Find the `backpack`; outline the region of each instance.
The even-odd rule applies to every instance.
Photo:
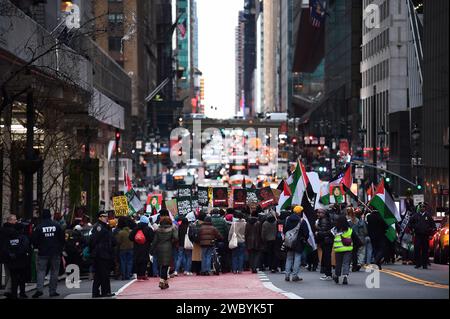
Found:
[[[146,239],[144,234],[142,230],[140,229],[139,229],[136,234],[134,238],[134,240],[137,244],[142,245],[144,245],[146,243]]]
[[[290,248],[292,248],[298,236],[299,231],[301,223],[301,221],[299,221],[296,227],[286,232],[284,242],[285,247]]]
[[[200,242],[199,229],[198,225],[190,225],[188,231],[188,236],[192,243],[198,243]]]

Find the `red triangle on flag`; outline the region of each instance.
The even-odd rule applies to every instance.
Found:
[[[376,190],[376,194],[383,194],[385,193],[384,180],[385,179],[382,179]]]
[[[292,196],[292,193],[288,184],[289,183],[284,182],[284,185],[283,192],[285,196]]]
[[[350,189],[353,181],[352,176],[352,167],[350,164],[349,167],[347,169],[341,182],[343,184],[348,188]]]
[[[305,184],[306,187],[309,183],[309,180],[307,175],[306,170],[302,162],[299,160],[298,162],[300,166],[301,171],[303,180]]]

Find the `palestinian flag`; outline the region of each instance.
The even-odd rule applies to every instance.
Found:
[[[281,210],[285,209],[291,205],[291,196],[292,194],[288,184],[283,180],[280,184],[278,190],[281,186],[282,187],[282,191],[280,195],[276,209],[277,214],[279,215],[281,214]]]
[[[302,201],[301,206],[304,208],[303,213],[303,217],[308,227],[309,235],[305,249],[307,253],[317,250],[317,246],[315,240],[314,232],[312,226],[315,227],[315,223],[317,218],[315,214],[314,209],[310,202],[309,203],[308,197],[305,193],[302,197]]]
[[[385,222],[389,226],[386,232],[386,237],[393,243],[396,238],[396,232],[394,227],[392,227],[396,222],[400,222],[401,218],[396,206],[394,200],[392,196],[385,187],[384,182],[384,178],[382,180],[377,188],[375,195],[369,203],[369,205],[378,211]]]
[[[299,160],[297,164],[296,168],[293,174],[289,177],[288,182],[290,188],[292,192],[292,200],[291,205],[301,205],[304,194],[306,194],[308,198],[314,197],[314,193],[311,186],[304,166],[300,160]]]
[[[132,189],[125,194],[125,195],[127,198],[129,210],[129,215],[134,215],[144,208],[144,207],[133,189]]]

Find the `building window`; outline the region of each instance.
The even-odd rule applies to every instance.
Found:
[[[109,50],[112,51],[120,51],[121,47],[121,37],[109,37],[108,41],[109,45]]]
[[[123,14],[121,13],[113,13],[108,15],[108,19],[109,23],[114,24],[124,23],[123,22]]]

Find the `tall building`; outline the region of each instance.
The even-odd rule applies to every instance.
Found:
[[[280,32],[280,84],[280,102],[278,112],[286,113],[291,107],[293,91],[293,74],[292,70],[293,54],[293,0],[280,0],[280,21],[281,25]]]
[[[255,15],[256,19],[256,66],[254,78],[255,80],[255,90],[254,94],[255,100],[255,110],[256,114],[261,113],[265,110],[263,109],[265,96],[264,91],[264,26],[264,11],[263,0],[256,2],[256,11]]]
[[[182,28],[177,29],[176,46],[178,69],[184,70],[184,74],[177,82],[177,100],[183,100],[184,102],[183,113],[192,113],[194,109],[193,103],[193,99],[196,98],[195,79],[198,68],[198,22],[196,4],[196,0],[177,0],[176,7],[177,17],[180,17],[179,24]]]
[[[412,24],[416,16],[410,0],[396,1],[367,1],[363,2],[363,28],[361,73],[362,77],[361,100],[363,126],[367,131],[365,138],[365,155],[369,161],[373,161],[374,150],[377,150],[377,165],[387,168],[410,180],[412,179],[411,173],[412,141],[411,134],[414,121],[420,117],[422,102],[422,79],[420,75],[421,63],[421,57],[413,46],[420,46],[420,40],[414,36],[420,33],[419,27]],[[364,13],[365,8],[372,3],[377,4],[380,15],[380,24],[375,27],[369,23],[371,16]],[[399,195],[403,194],[410,185],[394,177],[392,188]]]
[[[240,10],[238,17],[238,23],[235,29],[235,111],[236,115],[244,116],[245,95],[244,94],[244,12]]]
[[[243,58],[244,70],[244,80],[243,84],[244,98],[244,118],[250,118],[255,116],[254,103],[254,92],[255,84],[254,71],[256,67],[256,22],[255,18],[256,8],[256,0],[244,0],[244,49],[243,47],[244,54]]]
[[[113,171],[111,146],[116,130],[124,131],[128,128],[125,115],[131,110],[131,78],[91,37],[100,30],[88,22],[96,19],[91,1],[65,1],[53,0],[28,2],[0,0],[0,75],[0,84],[3,92],[14,98],[3,106],[10,109],[2,111],[2,149],[0,170],[2,183],[1,205],[2,211],[14,212],[27,219],[35,217],[45,206],[55,212],[79,211],[92,217],[100,208],[109,209],[113,186],[109,177]],[[68,8],[76,4],[80,9],[80,28],[68,29],[64,23]],[[12,71],[18,71],[10,80],[4,76]],[[26,148],[16,142],[20,140],[27,140]],[[60,43],[55,47],[47,47],[46,43]],[[25,139],[25,135],[30,130],[36,132]],[[34,61],[35,54],[41,55],[40,59]],[[125,154],[126,143],[122,143],[122,148]],[[24,114],[28,115],[24,124]],[[24,86],[32,89],[23,90]]]
[[[279,51],[278,53],[279,43],[279,33],[280,35],[279,22],[280,2],[276,1],[264,0],[263,2],[264,10],[263,8],[264,30],[264,105],[263,109],[264,113],[276,112],[279,108],[279,101],[277,81],[278,79],[278,70],[277,66]]]
[[[424,56],[423,69],[424,82],[423,95],[424,102],[423,107],[421,130],[421,156],[423,160],[423,178],[425,193],[425,199],[434,207],[446,207],[448,213],[449,201],[448,193],[449,183],[449,81],[448,77],[449,67],[449,42],[448,37],[443,30],[449,30],[449,2],[444,0],[435,0],[433,1],[423,1],[424,9],[424,23],[423,52]]]

